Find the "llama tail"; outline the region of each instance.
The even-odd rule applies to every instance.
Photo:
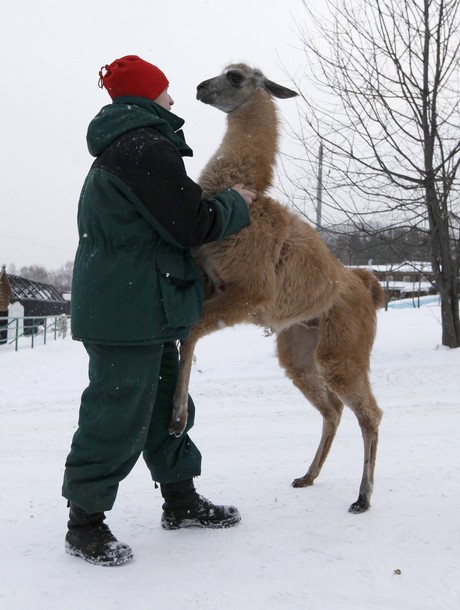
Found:
[[[384,303],[384,292],[382,287],[375,276],[375,275],[368,271],[363,269],[353,269],[352,271],[358,276],[369,291],[374,305],[376,309],[383,307]]]

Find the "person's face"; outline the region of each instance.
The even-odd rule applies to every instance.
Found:
[[[170,110],[174,103],[174,101],[171,97],[168,92],[168,89],[166,89],[153,101],[156,103],[166,110],[170,111]]]

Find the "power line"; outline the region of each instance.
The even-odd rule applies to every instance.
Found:
[[[27,240],[10,236],[2,233],[0,233],[0,237],[4,237],[16,241],[40,247],[71,253],[73,250],[72,251],[68,249],[56,247],[57,246],[51,246],[34,242]]]

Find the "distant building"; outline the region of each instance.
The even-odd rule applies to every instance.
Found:
[[[9,280],[8,276],[5,269],[4,264],[0,269],[0,312],[7,312],[9,304],[13,299],[14,295]]]
[[[64,298],[54,286],[45,283],[39,282],[14,275],[9,275],[9,280],[14,296],[13,300],[19,302],[24,308],[24,316],[37,316],[42,317],[63,314],[61,313],[70,314],[70,302]]]
[[[10,284],[8,276],[5,270],[4,264],[0,269],[0,318],[8,316],[8,308],[14,297],[14,294]],[[0,319],[0,344],[7,342],[7,325],[8,321]]]
[[[436,286],[434,274],[430,263],[424,262],[402,262],[404,263],[377,265],[370,264],[364,267],[372,272],[380,282],[385,291],[387,302],[391,300],[408,298],[426,295],[436,295],[438,291]]]
[[[44,317],[63,314],[70,315],[70,301],[62,296],[54,286],[13,275],[8,275],[2,266],[0,277],[0,317],[32,317],[24,327],[24,333],[28,334],[27,328],[35,328]],[[5,343],[7,339],[7,320],[0,320],[0,343]]]

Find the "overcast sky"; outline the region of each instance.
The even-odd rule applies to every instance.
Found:
[[[0,105],[2,120],[0,227],[0,264],[20,266],[38,264],[54,270],[73,258],[77,244],[76,215],[79,192],[91,162],[85,140],[87,125],[102,106],[111,102],[107,92],[97,87],[98,71],[101,66],[123,55],[136,54],[159,66],[170,79],[170,93],[176,102],[173,111],[186,120],[185,135],[195,154],[194,158],[185,160],[189,175],[195,179],[220,140],[225,126],[225,114],[196,102],[195,87],[201,80],[216,75],[228,62],[241,60],[261,68],[268,77],[288,86],[293,86],[285,72],[294,75],[303,69],[305,61],[300,45],[297,26],[307,18],[300,0],[176,0],[172,2],[149,0],[17,0],[1,4],[2,30],[0,44],[2,64]],[[282,117],[295,122],[297,115],[295,100],[279,102]]]

